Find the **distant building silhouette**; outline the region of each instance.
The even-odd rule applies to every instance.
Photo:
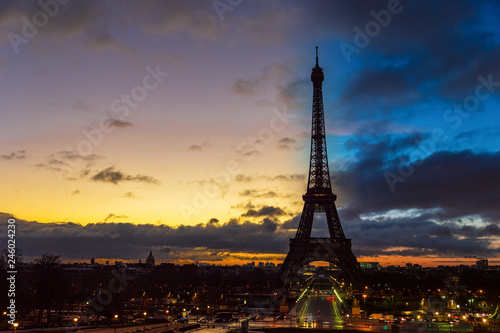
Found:
[[[479,258],[476,262],[476,267],[479,269],[488,269],[488,259],[484,258]]]
[[[421,270],[422,268],[422,266],[418,264],[406,263],[406,270],[412,271]]]
[[[368,270],[377,270],[375,271],[381,270],[381,266],[380,263],[376,262],[359,262],[361,269]]]
[[[91,258],[91,262],[90,262],[93,266],[95,263],[95,259],[93,258]]]
[[[146,266],[149,267],[154,267],[155,265],[155,260],[152,254],[152,250],[151,250],[149,255],[146,260]]]

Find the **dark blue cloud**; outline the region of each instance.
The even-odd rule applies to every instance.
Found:
[[[472,215],[499,224],[500,208],[497,204],[500,200],[500,178],[496,175],[500,167],[500,152],[484,152],[468,150],[458,151],[430,151],[429,155],[419,154],[422,158],[411,163],[409,157],[420,147],[416,144],[430,135],[411,134],[406,136],[383,135],[376,138],[371,135],[350,140],[347,144],[350,149],[356,149],[357,159],[342,170],[338,170],[331,175],[335,187],[347,196],[341,199],[344,206],[343,214],[349,219],[356,219],[362,214],[392,210],[423,209],[438,208],[442,211],[434,217],[439,219],[458,218]],[[388,179],[393,181],[392,188]]]

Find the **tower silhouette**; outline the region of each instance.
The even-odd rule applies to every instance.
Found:
[[[322,90],[322,83],[324,79],[323,69],[318,64],[318,47],[316,47],[316,65],[312,70],[311,79],[313,86],[312,121],[311,146],[310,162],[307,192],[303,195],[304,205],[300,221],[295,238],[290,239],[290,249],[280,269],[280,276],[284,283],[285,288],[297,274],[298,270],[308,263],[315,261],[326,261],[337,265],[348,277],[355,287],[359,287],[364,280],[362,271],[351,249],[351,240],[345,237],[335,205],[336,196],[332,191],[329,173],[326,142]],[[330,238],[311,238],[311,232],[315,212],[325,212]]]

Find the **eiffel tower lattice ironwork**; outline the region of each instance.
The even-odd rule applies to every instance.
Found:
[[[301,268],[312,261],[325,261],[335,264],[344,272],[355,286],[359,287],[364,280],[360,266],[351,249],[351,240],[346,238],[343,231],[335,204],[336,196],[332,191],[329,172],[326,142],[322,90],[322,83],[324,79],[323,69],[318,65],[318,49],[316,46],[316,65],[312,70],[311,79],[313,86],[312,121],[311,149],[309,173],[307,192],[303,195],[304,205],[300,221],[295,238],[290,239],[290,249],[281,267],[279,275],[284,283],[285,290]],[[313,220],[315,212],[325,212],[330,238],[311,238]]]

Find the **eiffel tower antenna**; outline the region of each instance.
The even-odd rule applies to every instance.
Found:
[[[280,269],[280,277],[284,283],[284,289],[294,288],[288,285],[292,277],[296,276],[299,269],[308,263],[315,261],[326,261],[337,265],[347,276],[356,287],[360,287],[364,280],[364,276],[359,264],[351,249],[351,240],[345,237],[335,204],[336,196],[332,191],[328,163],[322,91],[322,83],[324,79],[323,69],[319,66],[318,57],[318,47],[316,47],[316,66],[312,69],[311,78],[313,85],[311,148],[308,183],[306,193],[303,197],[304,206],[295,238],[290,239],[290,249]],[[315,212],[325,212],[329,233],[329,238],[312,238],[311,233]]]

